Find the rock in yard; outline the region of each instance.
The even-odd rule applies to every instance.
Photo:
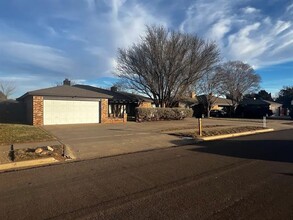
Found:
[[[47,155],[51,153],[50,151],[45,150],[40,153],[42,155]]]
[[[37,148],[35,151],[35,153],[39,154],[43,152],[43,149],[41,148]]]
[[[26,150],[24,149],[19,149],[18,152],[18,154],[25,154],[26,152]]]
[[[50,151],[54,151],[54,150],[51,146],[47,146],[47,149]]]

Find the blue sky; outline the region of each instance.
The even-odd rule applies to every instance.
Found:
[[[223,61],[232,60],[241,60],[252,65],[262,77],[261,87],[275,95],[284,86],[293,84],[293,0],[181,0],[156,0],[150,1],[131,0],[0,0],[0,81],[12,81],[18,86],[14,97],[20,96],[27,91],[52,86],[62,81],[65,77],[79,83],[86,83],[103,87],[110,87],[115,80],[113,73],[115,69],[117,49],[128,47],[139,40],[139,36],[143,34],[146,24],[157,24],[180,31],[195,34],[218,43]]]

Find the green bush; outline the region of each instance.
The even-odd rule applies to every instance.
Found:
[[[136,121],[141,122],[146,121],[150,121],[169,120],[181,120],[187,117],[192,117],[193,113],[193,111],[192,109],[180,108],[142,108],[138,107],[137,109],[136,107]]]

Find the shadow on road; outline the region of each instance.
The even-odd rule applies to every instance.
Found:
[[[280,174],[293,177],[293,173],[278,173]]]
[[[208,142],[203,142],[199,144],[195,144],[195,148],[187,149],[196,152],[206,153],[234,157],[250,159],[256,159],[260,160],[273,161],[286,162],[293,163],[293,130],[288,130],[286,131],[282,131],[250,136],[232,139],[228,139],[216,141]]]
[[[193,151],[207,153],[215,154],[234,157],[252,159],[266,160],[271,161],[288,162],[293,163],[293,141],[283,140],[247,140],[249,141],[243,140],[225,140],[220,142],[214,142],[204,143],[200,145],[202,146],[198,148],[190,149]]]

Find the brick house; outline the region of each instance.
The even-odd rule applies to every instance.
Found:
[[[151,101],[144,97],[125,93],[123,95],[116,91],[105,90],[96,88],[95,90],[89,88],[85,89],[84,86],[70,86],[70,81],[65,80],[64,85],[28,92],[16,100],[24,104],[26,115],[26,121],[28,124],[40,126],[45,125],[68,124],[104,123],[122,123],[127,122],[127,112],[132,113],[136,107],[140,106],[147,107],[151,107]]]

